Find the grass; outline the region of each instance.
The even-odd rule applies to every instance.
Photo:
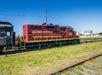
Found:
[[[0,56],[0,75],[39,75],[48,74],[50,72],[58,70],[66,66],[67,65],[72,64],[74,62],[78,61],[82,59],[87,58],[91,55],[95,55],[94,54],[102,52],[102,42],[96,42],[94,43],[82,44],[80,45],[66,46],[55,48],[42,50],[27,52],[15,54],[9,55],[8,57],[2,56]]]

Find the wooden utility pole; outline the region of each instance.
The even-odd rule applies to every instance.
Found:
[[[47,7],[46,10],[46,22],[45,20],[47,26],[47,24],[48,20],[47,22],[48,16],[47,15],[48,11],[47,13]]]

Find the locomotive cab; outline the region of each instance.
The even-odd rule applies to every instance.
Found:
[[[13,25],[11,23],[7,22],[0,21],[0,52],[2,52],[5,45],[5,37],[7,37],[7,43],[8,45],[12,45],[13,43]]]

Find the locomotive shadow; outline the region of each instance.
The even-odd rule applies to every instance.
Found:
[[[47,46],[43,46],[43,47],[39,49],[38,47],[34,48],[33,47],[29,49],[25,48],[26,49],[21,49],[19,50],[18,48],[16,49],[7,50],[7,52],[8,55],[13,54],[26,52],[37,51],[41,51],[46,49],[49,50],[53,48],[60,48],[64,46],[77,45],[74,43],[70,43],[66,44],[63,44],[61,47],[60,44]],[[0,55],[5,55],[7,53],[4,52],[1,54]],[[78,44],[78,43],[77,42],[77,44]]]
[[[7,55],[8,54],[13,54],[26,52],[36,51],[39,50],[39,49],[23,49],[21,50],[16,49],[14,50],[7,51]],[[6,53],[5,52],[1,52],[3,53],[0,53],[0,55],[5,55]],[[40,49],[41,50],[42,50],[44,49]]]
[[[21,50],[16,49],[8,50],[7,52],[8,55],[13,54],[26,52],[37,51],[41,51],[47,49],[47,50],[53,48],[57,48],[58,46],[54,47],[50,47],[38,49],[19,49]],[[0,53],[0,55],[5,55],[6,53],[5,52],[1,52],[3,53]]]

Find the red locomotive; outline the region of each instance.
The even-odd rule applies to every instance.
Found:
[[[51,24],[47,24],[45,23],[41,25],[31,24],[25,24],[23,27],[23,39],[27,44],[34,43],[39,43],[44,42],[42,43],[47,42],[47,43],[50,42],[48,43],[53,42],[57,42],[55,41],[60,42],[64,42],[62,41],[66,42],[70,42],[68,41],[74,42],[75,40],[78,44],[80,42],[79,37],[80,36],[77,36],[75,31],[74,31],[72,27],[68,26],[69,27],[64,26],[60,26]]]

